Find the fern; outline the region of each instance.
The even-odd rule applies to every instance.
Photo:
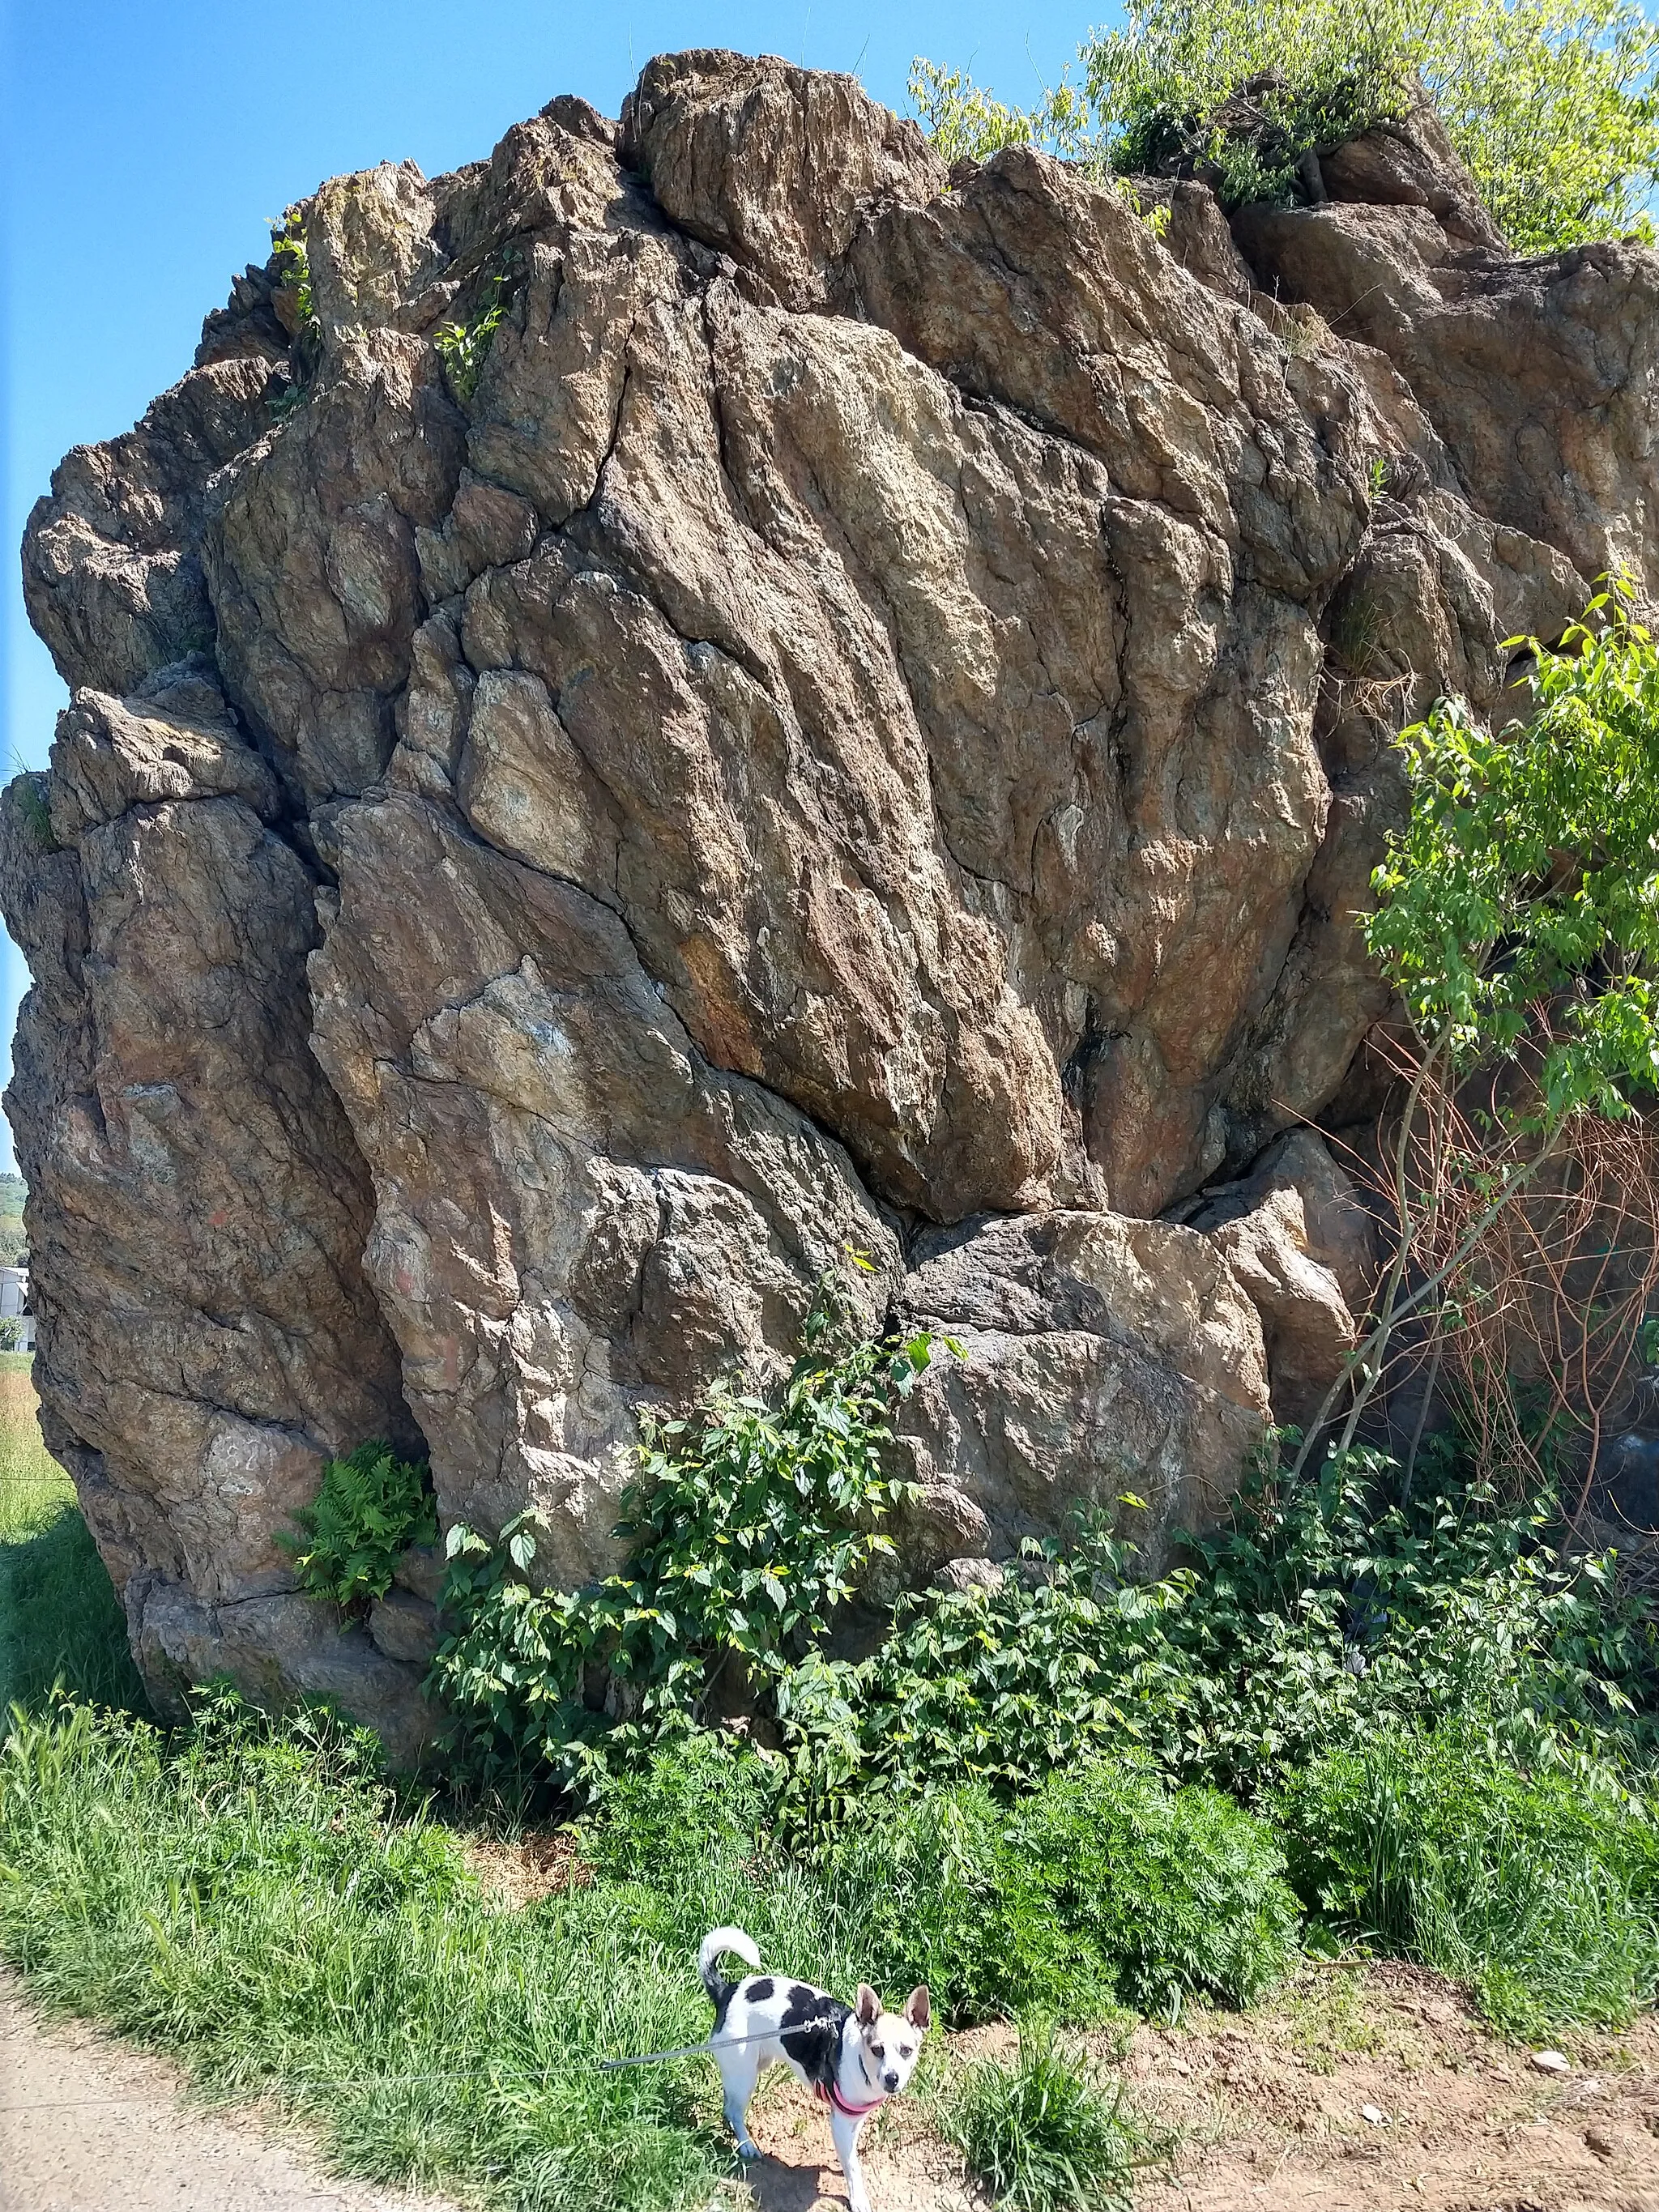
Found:
[[[398,1556],[412,1545],[435,1545],[439,1530],[427,1463],[401,1461],[384,1439],[364,1443],[347,1457],[327,1462],[317,1498],[292,1515],[299,1533],[279,1534],[277,1543],[292,1557],[301,1589],[313,1595],[331,1599],[346,1613],[360,1612],[389,1589]]]

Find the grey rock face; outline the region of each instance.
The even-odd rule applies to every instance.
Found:
[[[34,972],[9,1103],[29,1182],[45,1418],[127,1598],[137,1650],[157,1686],[225,1665],[262,1692],[327,1685],[414,1753],[431,1565],[349,1638],[298,1596],[273,1538],[330,1452],[380,1432],[429,1452],[441,1518],[495,1527],[532,1498],[550,1514],[560,1577],[602,1566],[641,1408],[683,1403],[725,1366],[775,1375],[823,1269],[859,1249],[863,1322],[930,1319],[968,1346],[910,1409],[902,1445],[927,1486],[906,1534],[913,1573],[1002,1557],[1080,1499],[1145,1496],[1149,1553],[1224,1495],[1271,1411],[1300,1404],[1351,1334],[1364,1272],[1315,1218],[1341,1212],[1310,1152],[1275,1182],[1263,1149],[1327,1110],[1382,1001],[1358,923],[1400,793],[1386,737],[1443,687],[1498,699],[1509,635],[1560,629],[1610,549],[1645,547],[1653,258],[1626,247],[1521,265],[1468,246],[1468,210],[1399,155],[1352,154],[1339,206],[1228,227],[1201,185],[1171,186],[1163,241],[1120,195],[1025,148],[952,173],[851,81],[704,52],[652,63],[618,125],[560,100],[453,178],[391,166],[325,185],[302,211],[317,319],[307,332],[276,268],[240,277],[188,374],[125,439],[70,456],[32,519],[24,557],[31,611],[72,690],[44,796],[15,791],[4,813],[0,893]],[[475,386],[446,370],[436,335],[503,309]]]

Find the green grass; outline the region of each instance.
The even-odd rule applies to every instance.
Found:
[[[58,1681],[75,1697],[143,1710],[143,1691],[129,1656],[121,1608],[77,1508],[70,1480],[45,1450],[36,1418],[30,1355],[0,1352],[0,1712],[15,1702],[38,1710]]]
[[[717,2182],[736,2172],[719,2111],[718,2075],[705,2059],[603,2074],[600,2057],[672,2047],[707,2033],[708,2009],[694,1968],[697,1941],[716,1922],[746,1926],[766,1959],[836,1990],[871,1978],[896,2001],[924,1972],[957,1870],[939,1855],[895,1869],[882,1860],[877,1821],[802,1862],[768,1842],[755,1773],[725,1753],[692,1747],[603,1805],[580,1832],[592,1881],[514,1913],[495,1909],[470,1874],[458,1836],[418,1806],[399,1804],[374,1779],[372,1741],[323,1716],[267,1722],[223,1692],[207,1700],[193,1729],[169,1737],[139,1720],[75,1706],[15,1726],[0,1758],[0,1953],[21,1966],[38,1996],[173,2052],[212,2090],[282,2099],[312,2119],[337,2160],[377,2180],[446,2188],[487,2204],[565,2212],[704,2212]],[[1001,1940],[995,1919],[953,1936],[958,1949]]]
[[[1392,1735],[1324,1757],[1285,1785],[1279,1800],[1294,1875],[1305,1898],[1347,1936],[1356,1936],[1468,1982],[1487,2017],[1509,2033],[1528,2038],[1579,2023],[1616,2027],[1653,2002],[1659,1980],[1659,1802],[1588,1790],[1577,1776],[1547,1770],[1525,1772],[1461,1734]]]
[[[1084,2055],[1059,2043],[1050,2023],[1022,2026],[1015,2063],[988,2057],[969,2064],[943,2102],[942,2117],[946,2132],[962,2152],[970,2172],[984,2183],[996,2204],[1019,2212],[1127,2212],[1137,2167],[1149,2161],[1148,2136],[1117,2086],[1103,2087]]]

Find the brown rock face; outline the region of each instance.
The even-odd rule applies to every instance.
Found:
[[[1342,1213],[1316,1139],[1275,1183],[1263,1147],[1327,1110],[1382,1001],[1357,924],[1399,793],[1385,737],[1443,687],[1495,701],[1515,630],[1559,630],[1613,550],[1646,549],[1654,260],[1625,247],[1517,265],[1469,244],[1468,210],[1395,149],[1349,149],[1339,206],[1240,220],[1241,259],[1205,186],[1173,185],[1163,240],[1122,197],[1024,148],[955,173],[850,81],[703,52],[650,64],[619,127],[561,99],[453,178],[389,167],[325,185],[302,212],[317,319],[289,352],[297,295],[254,270],[207,325],[198,366],[124,439],[70,456],[32,520],[24,556],[31,611],[72,689],[46,790],[13,792],[0,866],[7,916],[34,970],[9,1101],[27,1177],[47,1423],[80,1482],[153,1680],[228,1666],[259,1690],[325,1686],[414,1747],[431,1589],[404,1593],[348,1638],[298,1596],[273,1538],[330,1452],[380,1432],[429,1450],[441,1516],[495,1526],[529,1498],[550,1512],[561,1576],[600,1565],[641,1407],[684,1401],[725,1365],[775,1373],[824,1268],[860,1249],[863,1320],[931,1319],[970,1349],[917,1399],[903,1443],[927,1486],[910,1534],[917,1573],[1001,1555],[1082,1498],[1147,1497],[1152,1547],[1224,1493],[1270,1411],[1299,1406],[1352,1332],[1355,1286],[1316,1219]],[[503,309],[475,383],[446,368],[438,332]]]

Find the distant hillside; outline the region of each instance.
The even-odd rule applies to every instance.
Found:
[[[17,1174],[0,1174],[0,1265],[15,1265],[26,1253],[26,1242],[21,1217],[27,1188],[24,1179]]]

